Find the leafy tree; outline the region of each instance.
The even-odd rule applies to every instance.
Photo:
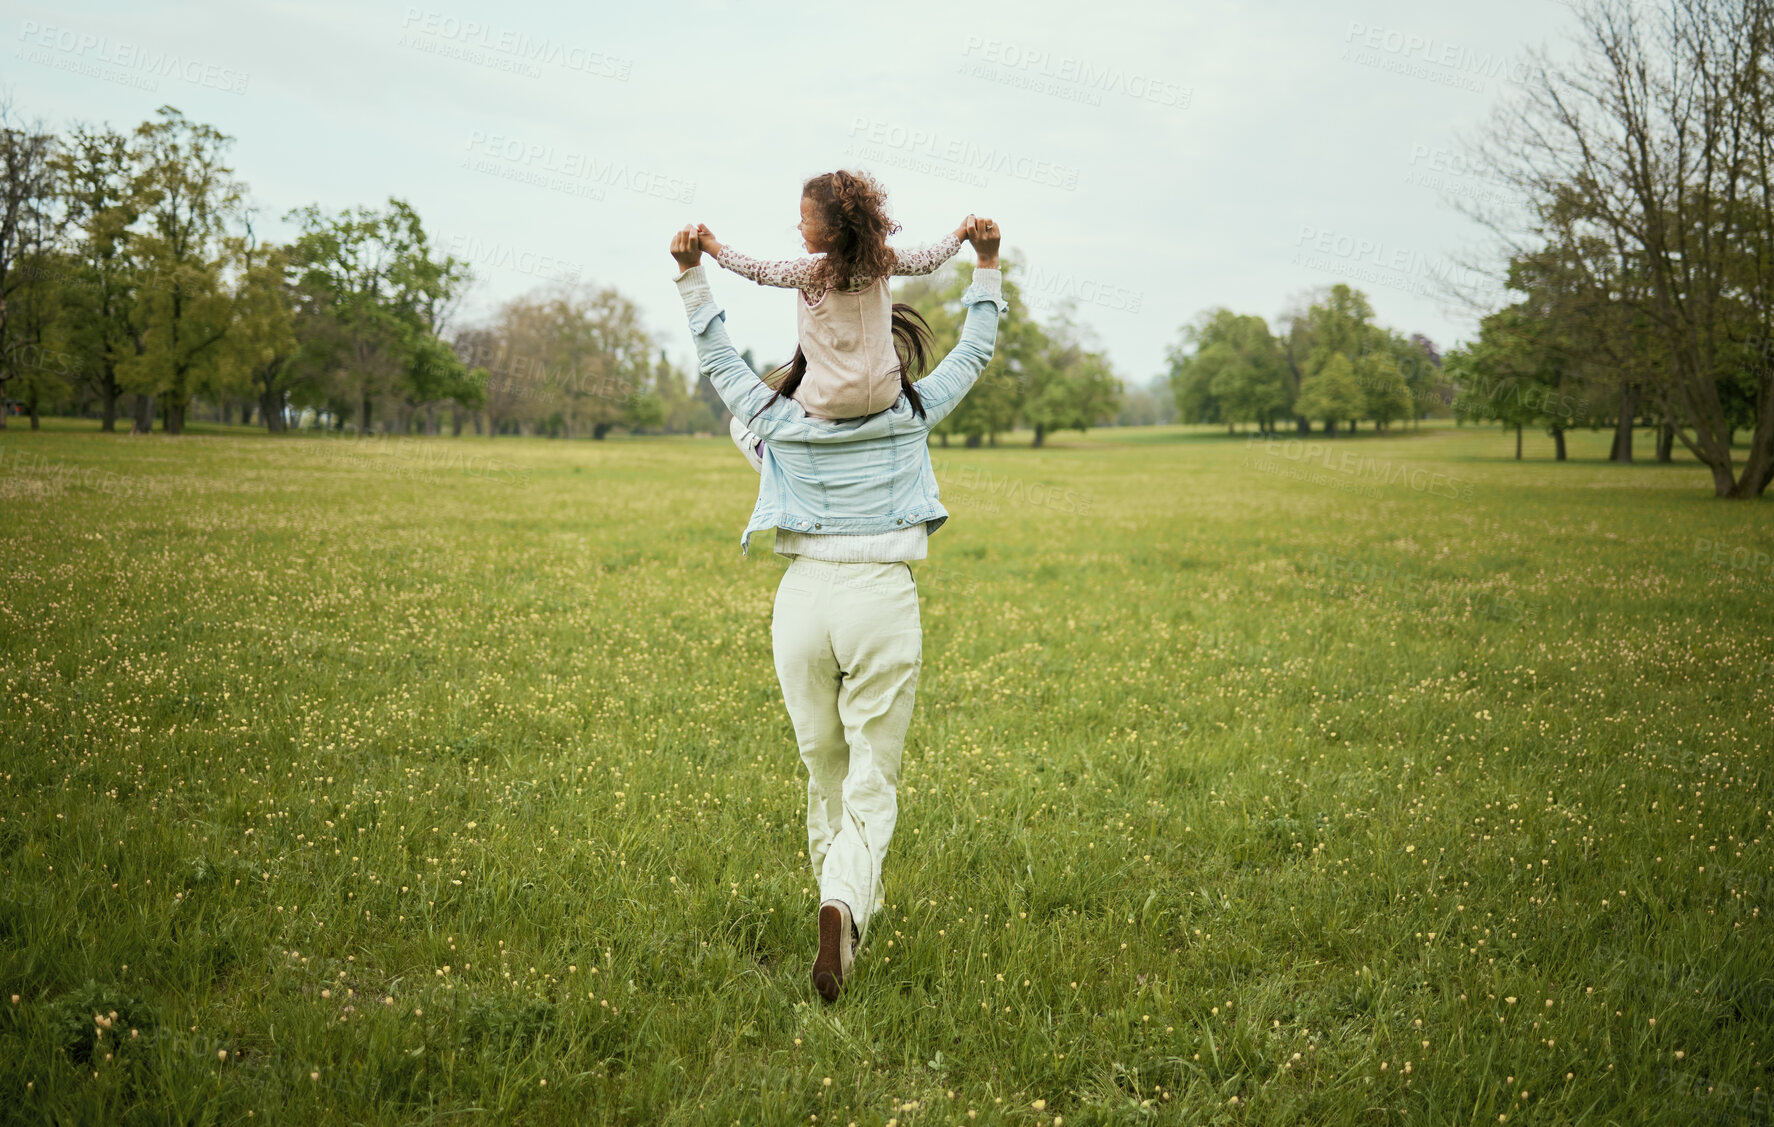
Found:
[[[1181,343],[1170,352],[1170,383],[1180,416],[1190,422],[1225,422],[1231,430],[1237,422],[1254,422],[1265,432],[1271,430],[1274,420],[1287,412],[1292,398],[1288,371],[1283,351],[1261,316],[1235,314],[1223,307],[1206,312],[1183,332]]]
[[[288,249],[271,244],[260,246],[253,237],[249,223],[247,236],[241,242],[234,297],[234,324],[228,343],[228,360],[239,373],[235,381],[251,387],[259,404],[263,423],[272,434],[286,431],[291,395],[296,389],[312,381],[312,369],[302,363],[302,343],[297,335],[297,313],[289,276]]]
[[[359,207],[330,216],[314,205],[289,213],[303,229],[290,254],[309,307],[305,328],[336,384],[332,402],[341,417],[354,416],[359,434],[369,433],[375,402],[390,395],[411,406],[415,396],[438,395],[465,386],[435,346],[446,313],[469,278],[465,265],[451,256],[436,256],[418,214],[405,201],[390,197],[386,212]]]
[[[1361,415],[1364,407],[1363,393],[1350,358],[1341,351],[1331,351],[1306,379],[1293,410],[1303,419],[1322,421],[1326,435],[1334,435],[1339,421],[1355,419]]]
[[[1033,431],[1031,445],[1040,447],[1049,431],[1060,429],[1084,429],[1112,418],[1119,406],[1120,383],[1104,353],[1087,347],[1078,328],[1062,313],[1043,333],[1045,347],[1024,368],[1027,378],[1021,412]]]
[[[1395,420],[1409,418],[1413,413],[1410,388],[1390,352],[1370,352],[1362,357],[1357,369],[1363,396],[1362,417],[1373,420],[1381,431]]]
[[[50,274],[55,238],[53,207],[54,181],[50,161],[55,145],[54,137],[40,128],[14,125],[9,107],[0,106],[0,428],[4,428],[9,394],[22,379],[43,380],[43,336],[49,315]]]
[[[1283,352],[1295,383],[1294,410],[1302,432],[1309,430],[1309,419],[1325,417],[1302,406],[1306,386],[1333,355],[1341,355],[1351,364],[1377,346],[1380,332],[1373,324],[1374,311],[1366,295],[1345,284],[1339,284],[1313,292],[1311,301],[1303,308],[1296,308],[1287,315],[1288,329],[1284,339]],[[1340,418],[1353,419],[1362,415],[1359,405],[1356,412]],[[1334,420],[1325,419],[1327,430],[1334,430]],[[1314,406],[1323,407],[1322,397]]]
[[[131,229],[142,213],[143,203],[129,136],[111,129],[80,126],[73,129],[50,161],[66,225],[66,267],[55,272],[65,343],[83,384],[100,402],[102,431],[114,431],[123,385],[117,368],[121,359],[133,353],[132,315],[142,274]]]
[[[134,236],[141,276],[130,323],[134,351],[117,365],[122,382],[158,399],[167,433],[181,434],[190,399],[201,390],[215,390],[214,377],[225,369],[222,345],[232,325],[232,298],[222,278],[229,259],[228,226],[238,210],[242,189],[223,160],[232,139],[210,126],[191,122],[172,106],[162,106],[156,119],[136,129],[137,185],[145,228]],[[144,402],[138,401],[137,430],[148,429]]]

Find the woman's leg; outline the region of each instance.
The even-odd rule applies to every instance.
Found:
[[[776,669],[807,770],[809,855],[823,900],[838,899],[849,907],[857,932],[862,935],[882,893],[881,868],[897,822],[897,792],[905,736],[911,719],[921,661],[921,630],[915,586],[906,564],[833,564],[796,558],[780,583],[772,622]]]
[[[827,573],[831,566],[795,559],[781,580],[775,603],[772,626],[775,665],[801,757],[808,771],[808,856],[817,882],[842,819],[842,788],[850,755],[838,706],[841,672],[833,653],[825,619]]]
[[[841,564],[841,577],[834,582],[828,617],[832,654],[843,675],[837,686],[836,706],[849,756],[842,784],[841,818],[821,871],[821,896],[849,904],[858,935],[866,936],[869,920],[882,898],[882,866],[897,823],[897,795],[905,736],[910,723],[921,664],[921,629],[915,584],[905,563],[887,564]]]

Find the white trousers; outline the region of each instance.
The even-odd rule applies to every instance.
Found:
[[[772,628],[775,665],[808,779],[808,853],[822,900],[837,899],[849,906],[859,935],[866,936],[868,921],[882,901],[881,869],[897,820],[897,797],[904,740],[911,719],[922,655],[921,628],[916,588],[906,563],[834,563],[795,557],[781,580],[775,602]]]

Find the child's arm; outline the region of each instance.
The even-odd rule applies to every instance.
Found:
[[[811,257],[798,259],[771,261],[757,259],[738,253],[722,243],[703,224],[698,227],[702,250],[715,258],[718,263],[727,269],[762,285],[798,289],[814,294],[822,289],[815,277],[815,265],[818,260]]]
[[[955,231],[933,245],[913,251],[895,250],[897,263],[893,273],[898,276],[912,276],[931,274],[956,254],[969,232],[969,225],[975,220],[971,215]]]

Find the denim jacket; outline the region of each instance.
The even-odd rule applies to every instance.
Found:
[[[919,418],[903,395],[888,409],[860,419],[828,420],[809,417],[796,401],[785,397],[766,407],[773,393],[741,358],[725,330],[725,312],[715,303],[700,265],[678,276],[701,368],[727,407],[765,443],[758,499],[741,539],[742,552],[755,531],[778,527],[810,533],[887,533],[921,520],[930,534],[947,521],[926,442],[930,430],[957,406],[992,358],[999,316],[1008,309],[1000,295],[1001,271],[978,269],[962,300],[968,314],[957,345],[917,386],[927,417]]]

